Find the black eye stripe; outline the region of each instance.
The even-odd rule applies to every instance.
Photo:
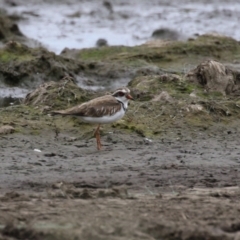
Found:
[[[118,94],[119,96],[123,96],[126,95],[122,92],[119,92]]]

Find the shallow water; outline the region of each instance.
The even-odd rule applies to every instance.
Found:
[[[180,35],[180,39],[184,39],[199,34],[214,32],[230,36],[239,40],[240,38],[240,32],[235,30],[238,28],[240,6],[240,2],[232,1],[192,1],[186,0],[176,1],[162,1],[158,0],[146,1],[140,1],[134,0],[129,2],[124,0],[109,1],[112,5],[112,10],[103,5],[103,1],[79,1],[75,0],[63,1],[50,1],[27,1],[18,2],[18,6],[13,7],[7,6],[6,2],[0,5],[6,7],[9,13],[16,13],[21,15],[26,20],[21,20],[19,24],[21,31],[27,36],[37,40],[44,44],[50,50],[59,53],[66,47],[71,48],[83,48],[94,47],[96,42],[99,38],[103,38],[107,40],[110,45],[126,45],[131,46],[141,44],[151,39],[152,32],[159,28],[169,28],[178,31]]]
[[[3,107],[7,107],[5,106],[20,104],[21,100],[22,99],[24,98],[29,91],[29,90],[21,88],[15,87],[0,87],[0,108]]]

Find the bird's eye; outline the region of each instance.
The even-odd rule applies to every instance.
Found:
[[[118,95],[121,97],[125,95],[123,92],[119,92]]]

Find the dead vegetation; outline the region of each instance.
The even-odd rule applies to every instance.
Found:
[[[229,95],[231,94],[238,95],[240,94],[239,90],[239,86],[240,72],[236,71],[233,70],[228,67],[224,66],[222,63],[211,60],[207,60],[209,61],[205,61],[200,64],[195,68],[189,72],[187,73],[186,78],[189,82],[193,82],[197,84],[199,84],[204,87],[204,89],[208,92],[219,92],[223,94],[224,95]]]
[[[41,85],[33,91],[26,96],[23,102],[24,104],[29,105],[34,107],[38,106],[42,106],[46,110],[48,110],[54,108],[62,108],[60,107],[66,108],[67,106],[76,104],[85,101],[89,100],[90,96],[91,96],[89,91],[83,90],[82,88],[78,87],[74,81],[74,79],[69,76],[65,76],[61,81],[57,82],[50,81]]]

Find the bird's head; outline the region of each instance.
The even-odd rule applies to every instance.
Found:
[[[130,90],[126,87],[122,87],[124,88],[119,88],[116,90],[115,91],[112,95],[113,96],[119,101],[123,102],[123,103],[127,102],[126,103],[130,100],[133,100],[133,98],[130,94]]]

